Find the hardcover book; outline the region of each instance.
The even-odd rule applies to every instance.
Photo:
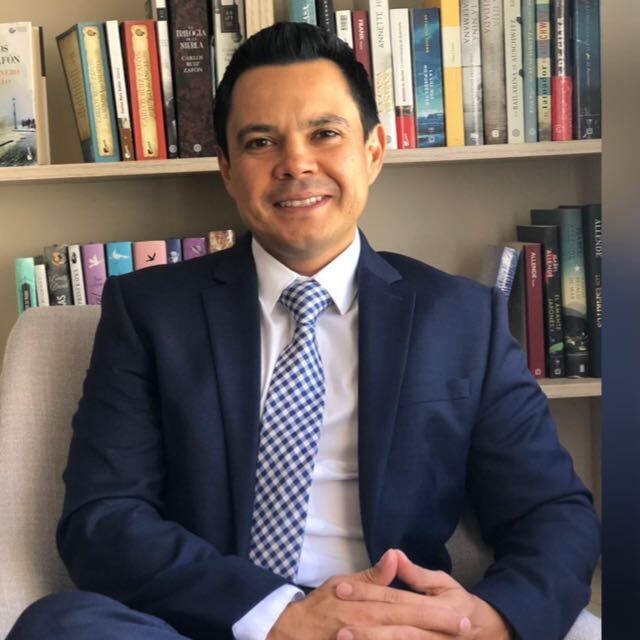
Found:
[[[354,47],[352,17],[352,12],[349,10],[340,10],[335,12],[336,26],[336,33],[338,37],[346,43],[354,50]]]
[[[181,262],[182,260],[182,244],[180,238],[171,238],[166,240],[167,262],[171,264]]]
[[[36,297],[38,306],[50,306],[46,270],[43,255],[34,256],[34,268],[36,288]]]
[[[49,245],[44,248],[43,254],[47,276],[47,282],[51,306],[63,306],[72,305],[73,301],[71,283],[68,259],[68,251],[66,245]]]
[[[120,242],[108,242],[105,247],[107,259],[107,272],[109,276],[113,276],[120,275],[134,271],[132,248],[132,243],[128,241],[122,241]]]
[[[105,259],[105,246],[101,243],[89,243],[81,246],[81,251],[87,303],[91,305],[97,305],[101,304],[102,293],[107,277],[107,269]]]
[[[485,285],[499,289],[505,296],[509,297],[511,293],[520,257],[520,249],[512,246],[504,246],[490,245],[486,252],[483,261],[482,269],[479,281]]]
[[[56,38],[70,95],[83,154],[84,162],[109,162],[121,160],[119,145],[114,100],[110,75],[105,33],[103,24],[98,22],[79,23]]]
[[[537,129],[537,73],[536,42],[536,23],[535,0],[522,0],[522,23],[523,57],[524,135],[524,142],[529,143],[538,142]]]
[[[391,9],[390,18],[393,69],[394,98],[396,119],[397,145],[399,149],[408,149],[416,147],[414,97],[411,52],[409,9]]]
[[[507,111],[508,143],[524,143],[524,110],[523,77],[522,24],[521,5],[519,0],[504,0],[505,42],[505,67]]]
[[[599,378],[602,374],[602,335],[603,313],[602,280],[602,257],[603,253],[602,212],[600,203],[582,206],[585,264],[585,274],[587,301],[587,315],[589,338],[590,366],[590,376]]]
[[[526,276],[525,257],[521,248],[521,244],[516,242],[509,242],[505,245],[518,250],[517,266],[514,275],[513,282],[508,302],[508,314],[509,326],[512,336],[517,340],[528,359],[527,322],[526,295]]]
[[[553,0],[552,21],[553,46],[552,89],[552,141],[565,141],[573,139],[573,67],[571,57],[571,47],[570,43],[571,29],[570,0]]]
[[[356,58],[364,67],[367,73],[371,86],[373,87],[373,76],[371,58],[370,35],[368,13],[366,10],[354,10],[352,15],[353,21],[354,47]]]
[[[211,0],[214,36],[215,60],[217,85],[219,84],[234,52],[245,41],[244,10],[244,0]]]
[[[183,260],[187,260],[197,258],[205,255],[208,253],[207,246],[207,239],[204,237],[190,237],[182,239],[182,250]]]
[[[334,9],[333,0],[315,0],[317,25],[334,34],[336,33],[336,26],[334,16]]]
[[[480,0],[461,0],[462,62],[464,111],[465,145],[471,146],[484,144],[484,129],[483,116],[481,40],[480,31]]]
[[[15,274],[18,314],[23,313],[26,309],[38,306],[35,275],[34,259],[31,257],[15,258]]]
[[[551,29],[550,0],[536,0],[536,49],[537,71],[537,95],[538,117],[538,141],[551,141]]]
[[[440,28],[439,9],[412,9],[411,14],[412,26],[414,77],[417,134],[417,144],[418,148],[445,146],[445,119],[444,110]]]
[[[133,242],[134,269],[138,270],[161,264],[167,264],[167,256],[166,241],[162,240],[153,240],[149,241],[139,241]]]
[[[84,281],[82,259],[81,257],[80,246],[76,244],[68,245],[68,254],[70,275],[73,298],[73,304],[79,306],[86,305],[85,285]]]
[[[317,23],[315,0],[289,0],[289,20],[293,22],[301,22],[316,25]]]

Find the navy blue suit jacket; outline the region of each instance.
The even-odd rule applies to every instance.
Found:
[[[74,429],[67,468],[64,511],[58,530],[58,548],[77,586],[105,593],[135,608],[161,617],[183,634],[196,639],[231,638],[231,625],[284,580],[247,560],[259,431],[260,337],[257,279],[248,237],[231,250],[171,266],[148,269],[108,280],[104,289],[102,315]],[[375,253],[364,240],[358,269],[359,323],[359,481],[364,539],[372,563],[389,547],[402,548],[415,563],[428,568],[451,570],[444,545],[457,525],[466,494],[474,505],[485,540],[495,548],[496,561],[473,592],[493,604],[526,640],[561,638],[589,599],[589,580],[599,551],[598,524],[589,495],[574,473],[570,458],[559,445],[544,395],[527,369],[524,356],[508,330],[503,296],[465,278],[451,276],[401,255]]]

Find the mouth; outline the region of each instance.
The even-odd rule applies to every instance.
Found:
[[[330,199],[330,196],[324,195],[314,195],[302,198],[291,198],[284,200],[276,201],[275,206],[280,209],[290,211],[297,210],[308,211],[320,207]]]

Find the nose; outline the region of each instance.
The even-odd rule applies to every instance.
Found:
[[[274,170],[276,179],[297,179],[306,176],[315,174],[318,169],[316,159],[312,149],[303,141],[299,140],[289,141],[280,147],[280,154]]]

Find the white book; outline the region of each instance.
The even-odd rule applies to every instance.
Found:
[[[391,40],[388,0],[369,0],[369,11],[371,50],[374,91],[379,117],[386,133],[387,149],[398,149],[395,117],[395,110],[393,90],[393,78]]]
[[[461,0],[462,63],[465,145],[479,145],[484,144],[483,107],[481,45],[480,24],[480,0]]]
[[[507,111],[508,143],[524,143],[524,94],[523,71],[522,32],[522,17],[520,0],[504,0],[504,23],[505,57],[506,99]]]
[[[48,287],[46,269],[42,256],[38,256],[34,258],[34,268],[37,298],[38,306],[50,306],[50,303]]]
[[[398,148],[416,148],[415,131],[415,116],[411,46],[409,9],[404,8],[390,10],[390,21],[392,52],[394,98],[397,140]]]
[[[335,12],[336,24],[336,32],[338,37],[346,43],[353,49],[354,45],[352,23],[352,17],[351,10],[339,10]]]
[[[230,61],[235,51],[245,39],[244,0],[211,0],[214,30],[215,65],[216,69],[216,83],[219,84]]]
[[[80,247],[76,244],[68,245],[69,265],[72,291],[73,295],[73,304],[77,306],[86,305],[86,300],[84,280]]]

